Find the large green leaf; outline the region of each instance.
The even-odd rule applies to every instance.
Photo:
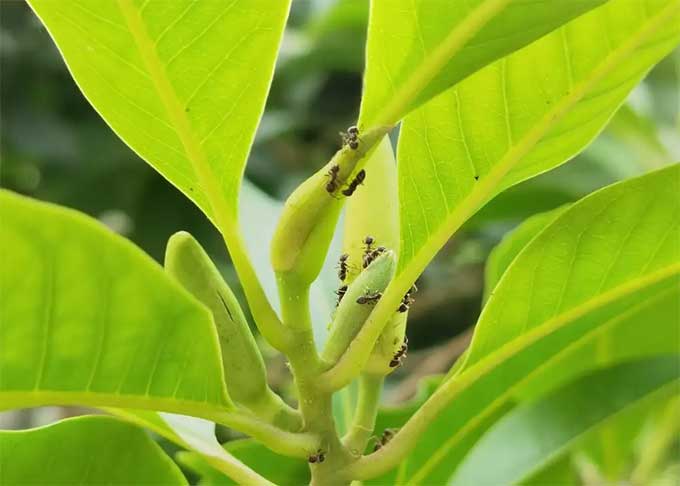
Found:
[[[669,395],[677,391],[680,370],[677,365],[677,355],[642,361],[634,361],[598,371],[588,375],[536,402],[521,406],[505,416],[486,433],[466,457],[449,483],[456,486],[475,484],[511,485],[523,480],[549,463],[553,458],[591,430],[661,394]],[[487,467],[491,461],[495,467]]]
[[[388,449],[409,451],[408,460],[400,463],[406,470],[403,477],[415,483],[444,481],[492,417],[526,386],[546,369],[562,369],[560,380],[569,379],[568,368],[559,365],[570,358],[570,353],[606,332],[616,335],[615,329],[623,329],[616,343],[617,350],[609,359],[633,355],[646,339],[650,327],[661,327],[665,337],[677,332],[677,303],[680,293],[677,283],[680,272],[680,164],[603,189],[571,206],[532,241],[510,265],[491,296],[481,316],[464,366],[443,384],[413,416],[389,445],[375,457],[357,466],[368,477],[391,466]],[[652,338],[654,344],[643,355],[678,351],[678,339],[661,344]],[[600,364],[598,357],[591,353],[582,358],[585,362],[574,373]],[[639,322],[655,322],[654,326],[639,326]],[[543,380],[554,379],[549,373],[544,373]]]
[[[371,1],[368,36],[366,70],[360,120],[363,125],[392,125],[410,111],[487,64],[533,41],[575,17],[605,2],[607,0],[573,0],[562,2],[523,0],[423,0],[415,1],[393,0]]]
[[[526,47],[485,68],[414,112],[405,119],[399,143],[400,196],[403,240],[400,269],[414,279],[456,229],[485,203],[503,189],[561,164],[581,150],[596,136],[631,90],[652,66],[676,46],[680,38],[680,2],[676,0],[612,0]]]
[[[110,417],[98,416],[86,416],[66,420],[44,427],[22,431],[0,431],[0,485],[27,485],[56,484],[89,486],[98,484],[119,485],[186,485],[187,481],[174,463],[150,437],[137,427]]]
[[[225,389],[216,332],[207,309],[167,276],[158,265],[129,242],[82,214],[3,191],[0,195],[2,260],[0,275],[0,409],[24,407],[47,404],[83,404],[146,408],[201,415],[223,412],[232,406]]]
[[[112,1],[84,0],[52,1],[34,0],[29,2],[47,28],[61,52],[74,78],[87,98],[112,128],[130,147],[191,199],[210,217],[223,226],[219,216],[235,219],[240,180],[256,127],[262,112],[273,73],[273,67],[289,6],[289,0],[208,0],[199,2],[188,0],[120,0]]]

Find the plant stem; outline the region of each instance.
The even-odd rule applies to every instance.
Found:
[[[343,443],[350,451],[353,455],[361,455],[363,452],[375,428],[375,421],[384,379],[383,375],[371,375],[364,372],[359,379],[359,383],[358,400],[352,424],[349,431],[343,439]]]

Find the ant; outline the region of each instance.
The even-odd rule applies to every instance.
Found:
[[[343,281],[346,279],[348,271],[348,266],[347,261],[349,257],[350,256],[346,253],[340,256],[338,264],[339,269],[338,272],[338,276],[341,281]]]
[[[311,463],[320,463],[324,462],[325,458],[325,453],[320,449],[318,449],[316,453],[309,456],[308,458],[308,462]]]
[[[384,446],[392,439],[395,434],[394,429],[385,429],[382,435],[375,445],[373,451],[375,452],[382,448]]]
[[[386,249],[384,246],[380,246],[370,252],[366,252],[363,257],[363,269],[367,268],[376,258],[386,251]]]
[[[376,292],[372,293],[368,292],[362,296],[361,296],[355,301],[359,304],[375,304],[382,297],[382,293],[380,292]]]
[[[338,187],[338,175],[340,168],[338,164],[332,165],[327,174],[330,178],[325,187],[327,191],[332,194]]]
[[[342,194],[348,197],[352,195],[355,191],[359,185],[363,184],[366,176],[366,173],[364,169],[361,169],[350,183],[346,189],[342,190]]]
[[[397,310],[398,312],[403,313],[409,310],[410,307],[415,301],[411,295],[413,293],[417,292],[417,288],[414,283],[404,296]]]
[[[343,144],[349,146],[351,150],[356,150],[359,146],[359,136],[358,138],[359,132],[358,127],[353,125],[348,128],[346,132],[340,132],[341,138],[342,136]]]
[[[404,341],[400,348],[395,354],[389,364],[389,368],[394,368],[400,366],[402,363],[403,359],[405,359],[407,355],[408,347],[408,338],[404,335]]]
[[[339,305],[347,291],[348,287],[349,286],[345,284],[336,290],[335,292],[338,297],[336,305],[336,307]]]
[[[363,242],[365,245],[364,255],[369,254],[372,250],[372,246],[375,241],[375,240],[372,236],[368,235],[364,238]]]

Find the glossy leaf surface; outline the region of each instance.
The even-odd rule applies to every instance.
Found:
[[[109,417],[97,416],[84,416],[55,423],[44,427],[21,431],[0,431],[0,483],[7,485],[46,484],[79,485],[86,486],[104,484],[121,486],[134,484],[155,485],[184,485],[188,484],[178,467],[144,431],[132,425]]]
[[[204,307],[164,273],[160,266],[129,242],[88,217],[71,210],[39,202],[7,192],[0,192],[0,238],[3,248],[0,270],[0,315],[0,408],[15,408],[49,404],[82,404],[146,408],[203,415],[211,411],[224,411],[232,406],[224,388],[220,354],[212,318]]]

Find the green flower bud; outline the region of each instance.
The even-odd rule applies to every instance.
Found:
[[[328,340],[322,354],[322,359],[330,364],[335,363],[345,351],[361,328],[373,309],[376,302],[393,277],[396,269],[396,261],[393,251],[387,250],[379,256],[350,284],[337,309]]]
[[[293,429],[299,428],[300,421],[268,386],[264,363],[244,314],[235,296],[201,246],[188,232],[178,232],[168,240],[165,258],[165,270],[211,311],[213,317],[220,343],[225,380],[229,394],[236,403],[249,409],[260,416]]]

